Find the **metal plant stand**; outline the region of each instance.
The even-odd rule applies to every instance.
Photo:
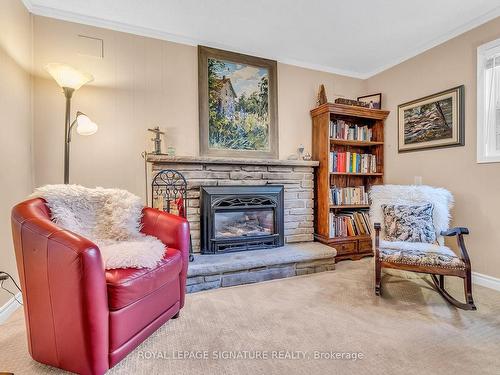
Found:
[[[184,218],[187,218],[188,199],[187,194],[187,184],[186,180],[182,174],[175,170],[170,170],[162,170],[155,175],[152,181],[152,206],[169,213],[174,213]],[[192,240],[190,235],[189,261],[192,262],[194,259],[192,248]]]

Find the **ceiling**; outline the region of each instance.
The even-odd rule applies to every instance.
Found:
[[[276,0],[23,0],[31,13],[193,45],[200,44],[273,59],[285,63],[354,77],[367,78],[500,15],[500,0]]]

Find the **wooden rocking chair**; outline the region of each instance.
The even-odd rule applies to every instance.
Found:
[[[381,241],[382,228],[380,223],[382,216],[381,204],[402,204],[411,205],[429,203],[434,203],[434,212],[451,208],[452,197],[450,193],[443,189],[432,188],[427,186],[403,186],[388,185],[372,187],[371,195],[372,203],[370,214],[374,223],[375,235],[375,293],[380,296],[382,292],[381,277],[381,268],[388,268],[430,274],[436,290],[450,303],[458,308],[466,310],[476,310],[473,300],[472,290],[471,264],[463,236],[470,233],[466,227],[458,227],[451,229],[440,230],[444,222],[436,224],[434,216],[433,221],[436,229],[439,245],[431,245],[429,251],[416,251],[408,250],[409,246],[399,249],[387,241]],[[459,301],[450,295],[445,288],[445,276],[454,276],[462,278],[464,283],[465,303]],[[455,255],[451,250],[444,245],[444,237],[456,236],[460,256]],[[447,204],[436,204],[436,200],[447,198]],[[447,223],[448,212],[438,212],[438,214],[445,215]],[[394,191],[394,200],[386,197],[392,196],[390,191]]]

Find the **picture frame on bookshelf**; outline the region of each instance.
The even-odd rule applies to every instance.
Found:
[[[356,99],[361,102],[367,103],[370,106],[367,108],[377,109],[381,109],[382,107],[382,96],[383,95],[380,93],[362,96],[361,96]]]
[[[444,91],[402,104],[398,105],[398,152],[403,152],[424,150],[444,147],[465,146],[464,117],[464,86],[462,85]]]

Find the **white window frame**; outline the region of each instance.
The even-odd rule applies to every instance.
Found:
[[[488,142],[494,142],[496,134],[495,124],[488,124],[485,107],[485,69],[485,64],[487,60],[495,55],[500,54],[500,38],[491,42],[481,45],[477,50],[477,135],[477,163],[485,163],[500,162],[500,151],[496,152],[492,152],[487,148]],[[488,126],[492,127],[488,133]]]

